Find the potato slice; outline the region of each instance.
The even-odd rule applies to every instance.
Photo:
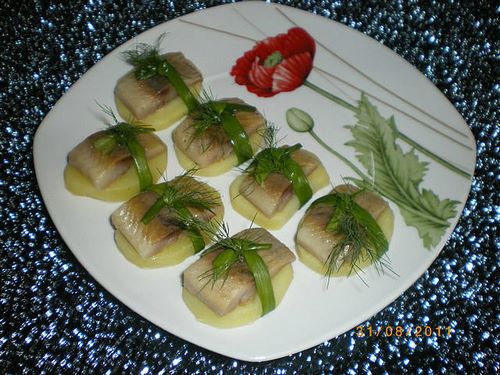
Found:
[[[301,245],[296,238],[296,250],[300,260],[308,267],[314,271],[322,275],[326,274],[328,268],[324,261],[320,259]],[[394,222],[394,214],[387,204],[378,215],[376,220],[385,236],[389,242],[393,234]],[[366,250],[362,250],[360,257],[356,264],[359,269],[363,269],[369,267],[373,262],[372,258],[367,254]],[[345,263],[335,272],[330,274],[333,277],[352,276],[353,274],[351,264]],[[298,227],[298,231],[303,224],[304,219],[302,219]]]
[[[114,238],[118,248],[127,260],[139,267],[149,269],[176,265],[180,263],[190,256],[194,255],[194,249],[190,238],[184,233],[179,236],[175,243],[170,244],[166,246],[158,253],[148,258],[142,258],[130,243],[120,231],[115,231]],[[214,222],[222,220],[222,213],[213,218]],[[205,239],[208,243],[208,238]]]
[[[137,266],[144,268],[154,268],[178,264],[195,253],[192,242],[187,231],[178,226],[175,212],[167,205],[147,224],[142,223],[142,218],[160,197],[157,193],[147,191],[136,195],[116,209],[111,216],[111,223],[115,229],[115,240],[119,249],[126,258]],[[212,187],[189,176],[180,176],[166,183],[171,186],[175,186],[190,194],[196,192],[200,192],[200,199],[210,199],[213,205],[211,210],[191,207],[187,207],[191,213],[199,219],[211,223],[215,226],[222,220],[224,213],[224,207],[219,193]],[[213,235],[201,232],[205,243],[210,243]]]
[[[66,188],[75,195],[92,197],[100,200],[114,202],[124,201],[139,193],[139,182],[135,168],[131,166],[126,173],[119,178],[104,189],[100,190],[95,187],[84,175],[71,165],[67,165],[64,171],[64,179]],[[148,161],[148,163],[154,182],[158,181],[165,170],[167,165],[167,150]]]
[[[224,316],[220,316],[213,311],[185,288],[182,288],[182,297],[188,308],[193,313],[197,320],[205,324],[219,328],[233,328],[250,324],[260,318],[262,313],[262,309],[260,301],[257,295],[250,301],[239,306]],[[293,269],[290,264],[284,267],[271,279],[275,296],[276,306],[280,304],[293,278]]]
[[[233,152],[227,157],[204,168],[199,168],[197,164],[191,160],[188,156],[177,147],[174,142],[174,148],[179,164],[186,170],[190,170],[195,169],[194,175],[209,177],[218,176],[230,170],[238,165],[237,157]],[[262,136],[258,131],[249,137],[250,144],[255,154],[262,144],[263,138]]]
[[[193,125],[195,113],[182,121],[173,131],[172,136],[175,151],[180,164],[185,170],[197,169],[196,175],[207,176],[215,176],[223,173],[238,165],[238,161],[233,149],[232,143],[221,126],[216,125],[207,127],[201,134],[195,136],[196,129]],[[263,140],[263,130],[266,125],[266,121],[262,115],[257,111],[245,111],[241,110],[235,112],[234,116],[240,124],[247,136],[251,147],[254,153],[262,146]],[[236,98],[227,98],[217,101],[245,105],[247,104],[240,99]]]
[[[171,125],[182,117],[187,114],[188,110],[186,106],[166,77],[156,76],[148,79],[138,80],[135,75],[136,70],[132,69],[118,80],[114,90],[115,103],[119,114],[125,121],[148,125],[159,131]],[[173,66],[195,98],[199,96],[203,79],[202,75],[195,65],[180,52],[169,52],[160,56]]]
[[[183,117],[188,114],[188,109],[182,100],[178,96],[164,106],[160,108],[153,113],[141,119],[136,118],[119,98],[115,95],[114,99],[118,114],[126,121],[148,126],[152,127],[156,131],[162,130],[167,128]],[[197,84],[189,87],[190,91],[198,98],[201,88],[201,84]]]
[[[279,229],[299,210],[299,200],[294,194],[283,208],[271,217],[266,216],[247,199],[240,193],[240,188],[246,177],[243,173],[233,181],[230,186],[230,194],[232,207],[240,214],[249,220],[264,228],[274,230]],[[320,164],[308,177],[309,182],[313,191],[313,194],[322,188],[328,185],[329,181],[329,177],[324,167]]]

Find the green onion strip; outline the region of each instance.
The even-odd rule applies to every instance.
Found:
[[[233,149],[238,160],[238,165],[250,159],[253,155],[253,151],[251,146],[247,135],[242,126],[233,113],[226,111],[221,112],[222,125],[224,131],[230,140],[233,145]]]
[[[190,90],[174,66],[163,57],[159,55],[158,49],[152,46],[144,44],[140,44],[133,50],[127,51],[124,53],[128,62],[136,68],[135,75],[138,80],[146,80],[156,76],[161,76],[167,79],[173,87],[190,112],[194,110],[199,106],[199,102]]]
[[[312,197],[313,193],[308,180],[304,172],[300,166],[290,157],[288,157],[284,164],[283,174],[287,177],[292,184],[292,188],[295,194],[299,200],[300,208]]]
[[[166,204],[164,200],[163,200],[161,196],[160,198],[156,200],[154,204],[148,209],[144,215],[141,220],[143,224],[148,224],[158,215],[161,210]]]
[[[111,134],[105,134],[107,135],[98,138],[94,143],[94,147],[104,154],[108,154],[113,151],[114,147],[116,146],[116,142],[115,137]]]
[[[319,204],[327,204],[336,207],[330,219],[325,228],[329,232],[338,232],[342,229],[341,221],[343,215],[351,215],[358,225],[366,233],[365,237],[366,245],[372,245],[379,256],[383,254],[387,249],[389,244],[382,230],[376,220],[372,217],[368,211],[355,202],[352,196],[357,193],[349,194],[336,192],[319,198],[311,204],[310,209]],[[346,235],[348,233],[338,233]]]
[[[141,220],[142,223],[147,225],[152,221],[167,204],[167,202],[164,198],[163,193],[159,187],[159,184],[151,189],[155,192],[160,196],[150,208],[146,212],[143,216]],[[188,227],[183,229],[189,233],[189,237],[192,243],[195,253],[200,251],[206,246],[205,241],[198,228],[193,228]],[[187,207],[180,204],[174,204],[172,207],[175,211],[178,217],[187,218],[192,218],[193,216]]]
[[[234,250],[230,249],[225,249],[216,256],[212,262],[213,268],[213,276],[214,280],[218,279],[226,275],[229,270],[234,263],[238,260],[238,255]]]
[[[277,148],[271,147],[260,152],[255,158],[249,168],[255,176],[257,182],[262,183],[270,172],[276,172],[281,173],[290,181],[293,190],[299,201],[301,208],[313,195],[312,189],[306,176],[300,165],[291,158],[291,154],[302,147],[301,144],[296,144],[286,148]]]
[[[153,184],[153,180],[151,172],[149,168],[145,154],[145,150],[136,138],[131,138],[126,141],[126,146],[130,153],[132,157],[134,164],[136,170],[139,178],[140,191],[143,191],[149,187]]]
[[[270,275],[264,262],[257,252],[245,251],[243,254],[245,261],[249,268],[254,278],[258,295],[262,306],[262,316],[275,309],[276,304]]]
[[[144,148],[140,143],[137,138],[139,134],[153,131],[150,128],[138,126],[122,122],[112,126],[105,130],[105,134],[94,142],[94,147],[104,154],[108,154],[112,152],[116,146],[123,146],[127,148],[132,158],[139,180],[140,191],[143,191],[150,187],[153,183],[153,178],[146,157]]]
[[[218,250],[223,249],[213,260],[211,273],[213,280],[223,279],[227,277],[232,266],[239,261],[244,261],[247,265],[254,279],[258,297],[261,303],[262,309],[262,316],[275,309],[276,305],[271,277],[264,261],[258,253],[258,250],[265,250],[270,249],[273,245],[266,243],[258,243],[242,238],[235,238],[229,237],[221,240],[206,250],[205,254]]]
[[[191,227],[187,227],[185,230],[189,233],[189,237],[192,243],[195,253],[197,253],[204,249],[206,244],[200,231],[198,228]],[[193,216],[191,212],[185,207],[179,205],[175,205],[175,209],[178,215],[182,217],[187,217],[192,218]]]
[[[158,75],[165,77],[175,89],[178,95],[184,103],[188,109],[188,112],[192,112],[194,110],[199,106],[199,102],[192,93],[180,75],[176,70],[172,64],[165,60],[163,60],[157,70]]]
[[[244,104],[219,101],[212,101],[207,103],[210,107],[210,109],[216,113],[220,119],[220,123],[225,133],[232,143],[234,152],[238,160],[238,165],[250,159],[253,155],[253,151],[246,133],[243,127],[236,117],[236,111],[247,112],[255,112],[256,108],[252,106]]]

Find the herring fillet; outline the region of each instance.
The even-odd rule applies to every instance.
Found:
[[[194,137],[195,130],[192,125],[194,120],[191,114],[172,132],[172,137],[175,145],[196,164],[201,168],[207,167],[213,163],[226,158],[233,152],[233,147],[229,139],[220,126],[211,127],[200,137]],[[265,126],[265,118],[257,111],[253,112],[237,111],[235,116],[242,126],[248,137],[249,137],[261,128]],[[231,103],[245,104],[241,99],[233,98],[219,100]]]
[[[128,150],[125,146],[116,146],[110,153],[104,153],[95,148],[94,144],[96,140],[105,135],[106,131],[100,131],[91,135],[72,149],[68,155],[68,164],[72,166],[89,179],[96,189],[100,190],[104,189],[120,177],[132,166],[133,162],[132,158]],[[146,159],[151,159],[166,151],[166,147],[159,137],[151,133],[143,133],[137,135],[137,139],[145,151]]]
[[[147,258],[159,252],[166,246],[176,241],[178,237],[184,230],[180,227],[174,211],[167,206],[162,208],[158,214],[147,224],[143,224],[141,221],[144,215],[159,197],[156,193],[149,191],[139,194],[124,203],[116,210],[111,214],[111,221],[116,230],[120,231],[130,243],[141,257]],[[207,185],[190,177],[184,176],[173,179],[168,183],[180,190],[187,189],[192,192],[198,191],[207,196],[211,196],[212,194]],[[192,215],[200,220],[208,222],[223,208],[219,201],[211,211],[198,208],[187,207]],[[219,199],[214,194],[213,198],[216,203]]]
[[[142,217],[158,198],[158,194],[151,192],[142,192],[120,206],[111,216],[111,221],[113,226],[124,235],[137,252],[143,259],[151,256],[158,252],[164,247],[170,243],[174,242],[180,234],[181,230],[175,223],[168,209],[163,209],[151,222],[146,225],[141,222]]]
[[[184,271],[183,276],[183,286],[194,296],[198,298],[218,315],[222,316],[233,310],[239,305],[250,301],[256,294],[255,282],[252,275],[247,266],[242,260],[238,262],[230,269],[227,279],[219,279],[214,283],[207,275],[212,268],[212,261],[221,250],[217,250],[203,256]],[[262,258],[267,267],[271,277],[275,276],[281,269],[295,260],[295,255],[282,243],[265,229],[259,228],[251,228],[238,233],[233,237],[244,238],[260,243],[268,243],[272,245],[271,249],[259,250],[258,253]]]
[[[160,76],[156,76],[146,80],[138,80],[135,76],[135,69],[129,72],[119,79],[115,87],[115,94],[118,98],[138,120],[141,120],[157,111],[178,96],[174,87],[168,82],[167,78]],[[203,79],[202,75],[195,65],[180,52],[172,52],[161,55],[174,67],[188,87],[201,83]]]
[[[326,263],[335,244],[343,237],[332,232],[325,231],[325,228],[329,221],[335,209],[332,205],[326,204],[319,204],[308,210],[299,224],[296,238],[297,244],[310,253],[323,263]],[[371,192],[365,191],[354,197],[357,204],[369,212],[372,217],[377,220],[384,210],[388,207],[388,203],[378,195]],[[331,192],[353,193],[359,189],[350,185],[339,185]]]
[[[240,193],[267,217],[272,217],[275,213],[283,208],[293,195],[292,184],[283,174],[274,172],[269,174],[262,184],[258,184],[250,174],[245,178],[240,188]],[[321,163],[315,154],[303,149],[300,149],[292,153],[291,157],[301,168],[308,177]]]

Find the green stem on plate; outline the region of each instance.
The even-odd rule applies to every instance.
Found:
[[[321,145],[326,149],[351,168],[359,175],[362,180],[366,183],[370,183],[371,178],[365,174],[349,160],[328,145],[312,130],[308,131],[312,137]],[[379,189],[374,184],[373,188],[380,194],[392,200],[400,207],[402,207],[418,216],[423,216],[427,219],[432,221],[440,225],[446,225],[449,224],[445,221],[439,220],[433,217],[423,213],[415,208],[408,205],[404,202],[396,200],[384,191]]]
[[[304,82],[304,86],[308,87],[313,90],[330,100],[354,112],[358,112],[358,108],[352,105],[346,101],[330,93],[307,80]]]
[[[365,174],[355,165],[348,159],[342,155],[332,148],[327,144],[311,129],[312,130],[309,130],[310,135],[320,144],[326,149],[347,165],[352,169],[358,174],[360,178],[366,181],[370,181],[370,178]]]
[[[429,157],[447,168],[452,171],[466,178],[471,178],[471,175],[467,172],[455,166],[449,162],[443,159],[422,146],[404,134],[398,131],[397,136],[402,140],[419,151],[423,154]]]
[[[419,151],[423,154],[429,157],[446,168],[455,173],[465,178],[470,178],[471,174],[457,167],[434,153],[421,145],[403,133],[396,129],[396,136],[406,143]],[[330,100],[355,113],[359,113],[359,109],[346,101],[326,91],[314,84],[306,80],[304,83],[304,86],[308,87],[323,96]]]

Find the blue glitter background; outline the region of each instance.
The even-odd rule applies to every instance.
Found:
[[[95,63],[120,44],[155,25],[193,11],[223,3],[219,1],[131,1],[76,0],[66,5],[59,1],[6,1],[0,3],[0,34],[2,49],[0,53],[0,115],[1,119],[0,222],[0,371],[7,374],[112,373],[152,374],[181,373],[263,373],[274,374],[297,373],[499,373],[498,269],[499,257],[498,223],[500,219],[499,189],[500,185],[499,141],[498,24],[499,9],[490,1],[279,1],[324,16],[352,27],[388,46],[418,68],[448,97],[469,124],[477,141],[477,165],[471,193],[458,225],[439,257],[428,270],[410,289],[384,310],[364,323],[365,329],[400,325],[406,329],[422,325],[451,327],[451,335],[425,337],[358,337],[353,330],[314,348],[274,361],[257,364],[233,360],[197,347],[159,329],[125,307],[95,282],[75,259],[56,231],[42,203],[34,174],[32,155],[33,138],[38,125],[64,92]]]

